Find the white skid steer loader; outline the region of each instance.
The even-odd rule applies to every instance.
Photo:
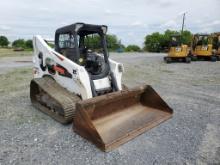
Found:
[[[123,88],[121,81],[123,70],[123,65],[110,59],[108,53],[106,39],[107,26],[101,25],[93,25],[81,23],[77,23],[57,29],[55,35],[55,49],[52,49],[41,36],[34,36],[33,40],[34,52],[33,62],[34,64],[34,78],[30,84],[30,96],[33,105],[40,110],[63,124],[68,123],[73,121],[73,127],[74,131],[95,144],[104,151],[109,151],[124,143],[153,127],[166,120],[172,116],[172,110],[149,85],[138,87],[133,89]]]

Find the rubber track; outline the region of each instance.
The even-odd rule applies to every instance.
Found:
[[[31,82],[30,89],[31,87],[30,92],[31,100],[34,106],[38,109],[50,116],[54,119],[61,123],[66,124],[72,122],[74,117],[75,111],[75,103],[81,100],[78,96],[71,93],[57,83],[56,82],[56,81],[49,77],[45,77],[43,78],[37,78],[32,80]],[[40,95],[43,95],[45,93],[51,98],[43,104],[51,105],[55,102],[63,112],[63,115],[52,110],[46,106],[45,106],[38,101],[36,95],[39,95],[39,91],[40,91]]]

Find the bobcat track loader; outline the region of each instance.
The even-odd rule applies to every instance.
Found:
[[[188,46],[182,43],[181,40],[181,35],[179,34],[175,34],[171,36],[171,39],[169,51],[167,56],[165,58],[164,56],[164,61],[168,63],[170,63],[174,61],[180,61],[184,62],[189,63],[191,62],[191,58],[188,56],[189,52],[188,50]]]
[[[108,151],[113,149],[168,119],[172,116],[172,110],[152,88],[151,86],[147,85],[131,89],[125,88],[121,83],[122,74],[124,69],[122,64],[110,59],[108,53],[106,39],[107,26],[101,25],[93,25],[81,23],[76,23],[71,25],[57,29],[55,35],[55,49],[52,49],[41,36],[34,36],[33,40],[34,50],[34,55],[33,59],[34,67],[34,77],[30,84],[30,97],[33,105],[40,110],[59,122],[65,124],[73,121],[73,130],[83,137],[92,142],[104,151]]]

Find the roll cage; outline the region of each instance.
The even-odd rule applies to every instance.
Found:
[[[93,34],[97,34],[100,36],[101,42],[101,46],[105,61],[106,62],[108,63],[108,54],[106,38],[107,26],[103,25],[95,25],[81,23],[77,23],[62,27],[56,30],[55,35],[55,50],[63,55],[63,51],[66,51],[66,57],[77,63],[79,63],[80,55],[85,47],[84,44],[84,38],[88,35]],[[64,39],[62,42],[62,38]],[[65,39],[66,36],[66,41]]]

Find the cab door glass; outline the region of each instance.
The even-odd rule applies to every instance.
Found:
[[[60,34],[59,37],[59,48],[63,49],[70,48],[75,48],[75,44],[73,35],[69,34]]]

